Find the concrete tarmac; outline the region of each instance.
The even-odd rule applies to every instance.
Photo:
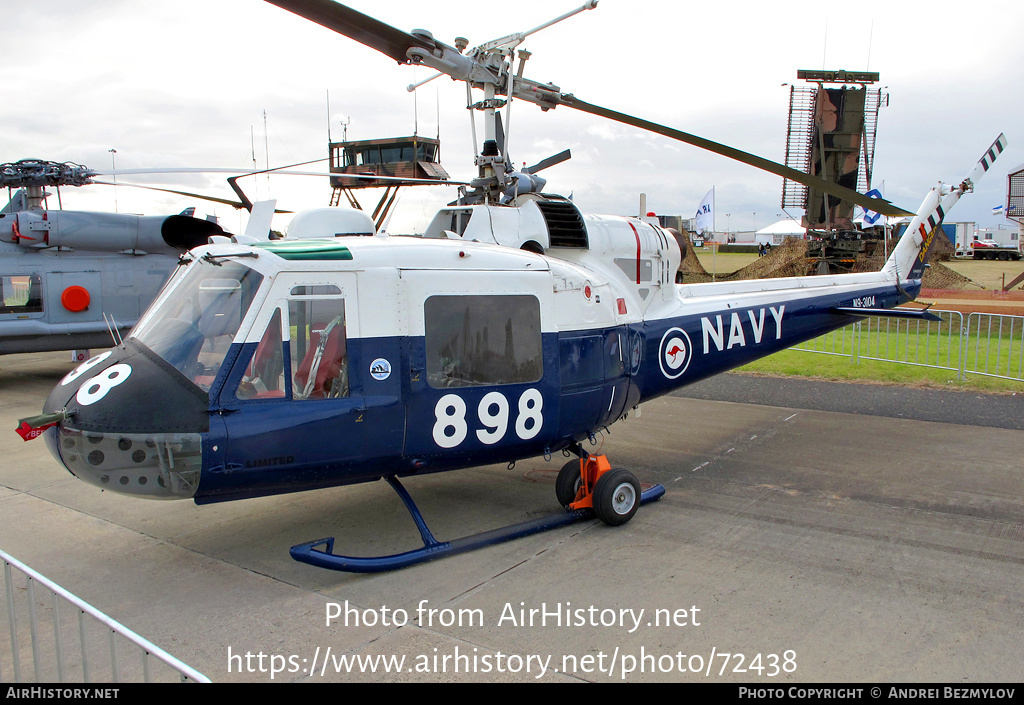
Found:
[[[50,388],[73,366],[66,354],[0,357],[0,541],[4,550],[217,682],[624,682],[748,683],[783,689],[798,683],[1018,683],[1024,680],[1024,433],[1012,428],[806,408],[677,396],[658,399],[611,428],[594,448],[647,484],[664,483],[667,494],[617,529],[593,521],[387,574],[350,576],[291,561],[290,546],[328,536],[337,536],[336,550],[357,555],[395,553],[419,546],[419,536],[398,499],[384,482],[199,507],[187,502],[153,502],[100,491],[73,478],[53,461],[41,441],[23,442],[14,432],[17,419],[37,413]],[[562,456],[406,480],[437,538],[448,539],[556,512],[554,481]],[[0,629],[0,681],[12,681],[11,646]],[[20,648],[22,678],[33,680],[31,650]],[[123,650],[125,680],[137,674],[136,657]],[[48,623],[47,602],[38,596],[41,623]],[[42,678],[51,680],[54,667],[47,661]]]

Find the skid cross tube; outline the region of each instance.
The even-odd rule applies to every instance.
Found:
[[[290,554],[294,560],[327,569],[358,573],[382,572],[402,568],[440,558],[458,554],[562,527],[595,516],[589,508],[553,514],[546,517],[476,534],[446,542],[439,542],[434,538],[420,512],[408,492],[396,477],[385,477],[387,481],[402,499],[416,524],[425,545],[421,548],[398,554],[374,557],[354,557],[333,554],[334,538],[330,537],[291,547]],[[641,493],[640,505],[659,499],[665,494],[665,486],[658,484]]]

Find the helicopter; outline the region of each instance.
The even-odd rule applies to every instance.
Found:
[[[47,209],[45,189],[90,185],[100,173],[78,164],[30,159],[0,165],[0,185],[13,191],[11,200],[0,212],[0,354],[72,350],[79,362],[87,358],[89,348],[105,348],[129,331],[176,267],[179,255],[225,231],[214,222],[193,217],[190,210],[169,217]]]
[[[869,316],[935,320],[925,308],[896,308],[915,299],[936,231],[949,210],[985,173],[1007,145],[1001,134],[961,183],[932,187],[883,268],[879,272],[676,285],[681,246],[667,230],[640,218],[582,213],[568,198],[543,192],[542,179],[520,179],[505,155],[497,116],[513,97],[549,109],[565,106],[662,134],[821,188],[878,212],[897,216],[908,211],[729,147],[591,104],[513,71],[511,55],[528,31],[473,48],[447,46],[420,29],[408,34],[330,0],[267,0],[273,4],[345,34],[403,63],[422,63],[484,92],[485,139],[476,160],[479,177],[459,187],[459,197],[439,212],[422,236],[393,236],[377,231],[367,215],[343,209],[317,209],[296,215],[283,240],[218,236],[189,251],[165,288],[123,342],[75,367],[52,390],[39,416],[22,420],[18,432],[27,440],[41,435],[54,458],[77,478],[103,489],[151,499],[187,499],[204,504],[384,480],[399,494],[420,532],[423,546],[395,555],[360,557],[335,554],[333,537],[291,547],[292,558],[315,566],[351,572],[386,572],[596,517],[612,527],[628,523],[640,507],[665,495],[662,484],[643,489],[635,474],[585,450],[584,443],[649,400]],[[570,458],[557,474],[554,497],[563,510],[547,517],[449,541],[436,540],[400,478],[560,454]]]

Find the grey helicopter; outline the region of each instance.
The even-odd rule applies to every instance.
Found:
[[[48,189],[59,191],[60,187],[92,185],[101,173],[75,163],[29,159],[0,164],[0,184],[11,192],[10,202],[0,211],[0,355],[70,350],[78,361],[89,358],[89,349],[110,347],[127,334],[177,266],[180,255],[225,231],[215,222],[194,217],[192,208],[175,215],[151,216],[56,209],[48,208]],[[243,202],[221,201],[242,208]],[[181,195],[211,198],[176,191]]]

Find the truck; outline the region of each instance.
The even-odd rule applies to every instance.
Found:
[[[955,257],[962,259],[986,260],[1020,260],[1022,256],[1019,244],[1018,233],[1010,231],[997,231],[1001,237],[996,237],[994,231],[983,231],[979,230],[972,236],[970,241],[958,246],[955,251]]]

